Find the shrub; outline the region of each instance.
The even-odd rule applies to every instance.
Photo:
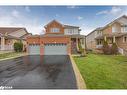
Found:
[[[78,42],[78,45],[79,51],[77,52],[81,53],[82,51],[82,47],[80,42]]]
[[[104,54],[110,54],[110,48],[106,40],[105,42],[104,40],[102,49]]]
[[[116,43],[113,43],[111,49],[111,54],[117,54],[118,52],[118,48]]]
[[[22,52],[23,50],[23,44],[20,40],[20,42],[15,42],[14,45],[14,50],[17,52]]]
[[[81,43],[80,41],[78,44],[79,50],[79,54],[80,52],[82,57],[86,56],[86,50],[82,48]]]

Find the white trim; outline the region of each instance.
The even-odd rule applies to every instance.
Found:
[[[3,48],[0,44],[0,50],[14,50],[13,45],[4,45]]]

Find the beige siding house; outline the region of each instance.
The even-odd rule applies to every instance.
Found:
[[[125,16],[122,16],[115,20],[103,27],[95,29],[95,30],[90,33],[86,36],[86,44],[88,49],[97,50],[101,50],[101,49],[103,45],[103,41],[106,40],[107,40],[108,44],[111,45],[114,43],[116,43],[118,47],[120,53],[126,55],[127,53],[127,16],[123,15]]]
[[[16,41],[22,41],[24,46],[23,49],[24,47],[24,51],[27,43],[26,42],[26,37],[31,35],[30,32],[29,34],[25,28],[10,27],[0,27],[0,51],[5,51],[5,50],[9,51],[13,51],[14,50],[13,46]]]

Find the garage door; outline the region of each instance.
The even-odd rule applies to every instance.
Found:
[[[45,44],[44,47],[44,55],[67,55],[67,45],[66,44],[58,43],[60,44],[56,43],[58,44]]]
[[[29,55],[40,55],[40,45],[36,44],[32,44],[34,45],[29,45]]]

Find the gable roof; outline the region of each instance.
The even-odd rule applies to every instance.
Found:
[[[94,32],[96,31],[100,31],[104,28],[103,27],[99,27],[93,30],[93,31],[86,35],[88,36]]]
[[[53,20],[43,27],[46,27],[52,23],[53,22],[55,22],[61,25],[66,28],[80,28],[78,26],[66,25],[62,24],[56,20],[55,19]]]
[[[63,24],[62,24],[56,20],[55,19],[53,20],[43,27],[46,27],[52,23],[55,22],[63,26]]]
[[[32,36],[32,33],[26,33],[28,34],[25,34],[19,38],[24,39],[25,39],[29,36]]]
[[[4,34],[3,35],[7,33],[9,34],[13,32],[17,31],[21,29],[25,29],[23,30],[27,32],[25,33],[28,33],[26,29],[24,28],[12,27],[0,27],[0,34]]]
[[[91,34],[95,31],[98,31],[101,30],[99,31],[103,30],[109,26],[117,22],[123,24],[127,25],[127,21],[126,21],[122,19],[125,18],[127,20],[127,16],[125,15],[122,16],[114,20],[108,24],[103,27],[101,27],[97,28],[88,34],[87,36]]]
[[[121,19],[123,19],[123,18],[127,19],[127,16],[125,15],[122,16],[114,20],[105,26],[104,26],[102,30],[113,24],[117,22],[122,24],[126,24],[127,24],[127,22],[125,23],[125,21]]]

